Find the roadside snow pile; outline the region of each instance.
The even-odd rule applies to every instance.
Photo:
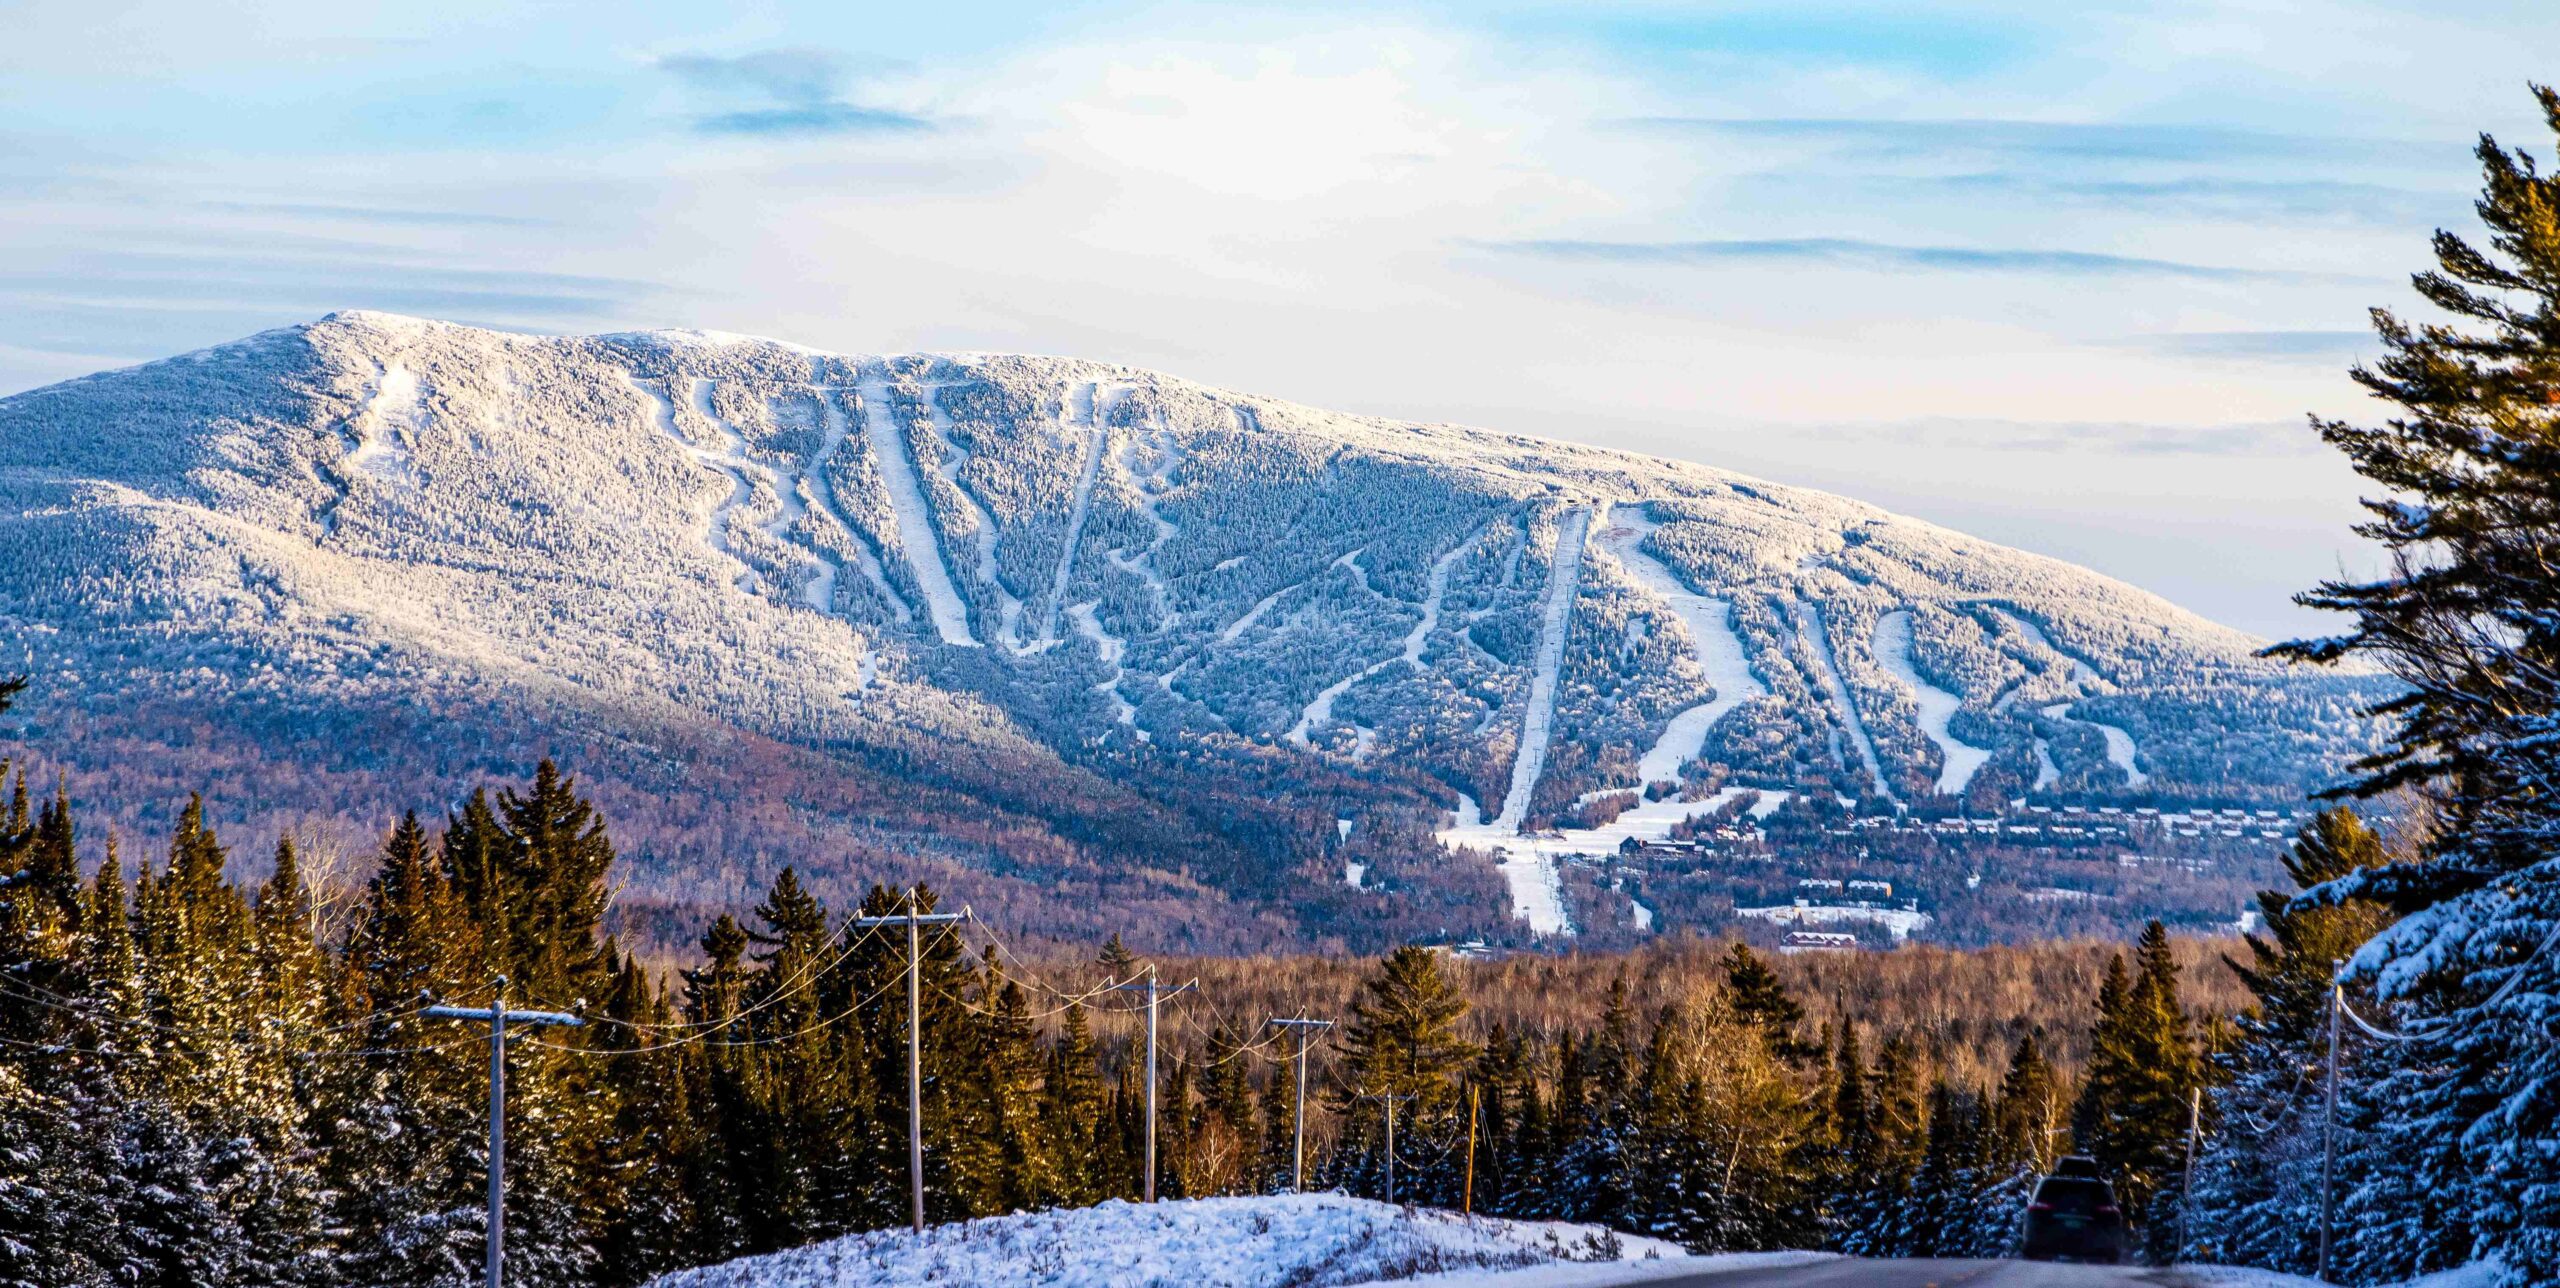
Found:
[[[2321,1280],[2255,1268],[2202,1265],[2178,1267],[2177,1277],[2196,1288],[2325,1288]],[[2492,1260],[2475,1262],[2459,1268],[2421,1277],[2392,1288],[2491,1288],[2500,1281],[2504,1267]]]
[[[902,1288],[917,1285],[966,1285],[972,1288],[1215,1288],[1329,1288],[1453,1272],[1520,1270],[1572,1262],[1658,1261],[1702,1268],[1723,1259],[1693,1259],[1674,1243],[1613,1233],[1597,1226],[1474,1218],[1333,1195],[1302,1195],[1132,1204],[1114,1201],[1090,1208],[1010,1215],[930,1228],[920,1239],[906,1230],[877,1231],[662,1277],[651,1288]]]

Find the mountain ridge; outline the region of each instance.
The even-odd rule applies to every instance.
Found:
[[[381,704],[447,715],[481,686],[631,745],[597,762],[648,761],[652,746],[730,730],[870,766],[883,783],[939,783],[1050,839],[969,852],[946,876],[1068,865],[1274,898],[1308,866],[1353,843],[1328,824],[1339,811],[1399,855],[1370,864],[1417,916],[1480,925],[1491,877],[1423,840],[1433,810],[1490,813],[1536,830],[1607,789],[1821,791],[1875,801],[2290,799],[2362,746],[2353,680],[2292,676],[2250,655],[2258,641],[2121,582],[1860,502],[1690,463],[1482,429],[1346,415],[1111,364],[1013,354],[842,355],[757,337],[674,330],[549,338],[356,310],[0,399],[0,512],[20,548],[1,602],[58,679],[89,723],[200,692],[218,706],[287,674],[322,722]],[[1138,833],[1217,856],[1206,884],[1131,853]],[[860,826],[859,812],[811,819],[781,857]],[[1284,921],[1329,922],[1345,896],[1298,892]],[[45,575],[36,533],[75,553],[73,585]],[[653,867],[671,886],[710,857],[698,840]],[[1239,806],[1235,783],[1327,781]],[[1218,785],[1147,785],[1177,761]]]

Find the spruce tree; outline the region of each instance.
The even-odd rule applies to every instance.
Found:
[[[2377,427],[2318,421],[2320,434],[2387,495],[2371,499],[2361,532],[2391,556],[2385,577],[2324,582],[2297,601],[2353,617],[2346,633],[2282,646],[2277,654],[2318,663],[2360,657],[2378,661],[2406,686],[2375,709],[2395,722],[2388,745],[2360,764],[2359,794],[2422,786],[2440,815],[2416,862],[2359,870],[2313,891],[2312,902],[2371,899],[2404,916],[2357,957],[2357,978],[2375,983],[2396,1022],[2422,1038],[2387,1053],[2374,1136],[2426,1190],[2362,1214],[2389,1258],[2368,1271],[2395,1277],[2480,1253],[2499,1256],[2513,1285],[2560,1281],[2560,1189],[2548,1184],[2551,1154],[2560,1147],[2560,1055],[2547,1035],[2548,987],[2504,987],[2554,965],[2532,957],[2560,920],[2560,651],[2560,383],[2560,177],[2542,174],[2532,156],[2483,136],[2477,148],[2484,184],[2474,208],[2488,233],[2485,246],[2439,230],[2433,248],[2436,267],[2413,277],[2417,293],[2448,320],[2414,325],[2383,309],[2372,315],[2386,355],[2353,378],[2402,413]],[[2560,92],[2534,87],[2546,126],[2560,138]],[[2460,1212],[2477,1224],[2429,1223],[2416,1202]]]

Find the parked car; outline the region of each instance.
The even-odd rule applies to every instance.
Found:
[[[2126,1223],[2111,1186],[2102,1176],[2094,1160],[2076,1156],[2058,1162],[2054,1172],[2040,1179],[2028,1204],[2023,1227],[2021,1254],[2029,1260],[2071,1260],[2113,1264],[2122,1260],[2128,1240]]]

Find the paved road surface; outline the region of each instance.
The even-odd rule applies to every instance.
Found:
[[[2171,1270],[2134,1266],[2111,1267],[2000,1260],[1870,1260],[1849,1258],[1781,1268],[1729,1270],[1643,1280],[1644,1288],[2182,1288],[2187,1281]]]

